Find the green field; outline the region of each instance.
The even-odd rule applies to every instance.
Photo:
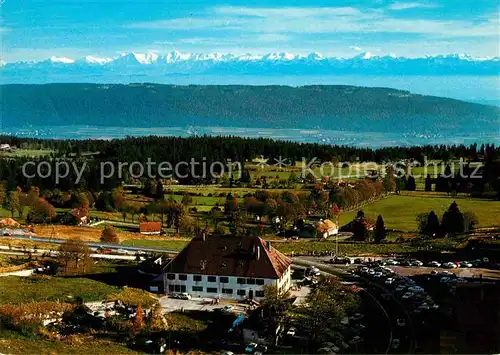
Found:
[[[158,248],[162,248],[167,250],[180,251],[189,243],[189,239],[183,240],[150,240],[146,239],[142,240],[134,239],[128,239],[130,240],[125,240],[121,243],[122,245],[131,246]]]
[[[479,227],[500,227],[500,201],[493,201],[463,197],[457,197],[453,198],[442,194],[432,193],[418,193],[405,193],[405,195],[394,195],[365,206],[362,208],[368,218],[375,221],[378,215],[382,215],[387,228],[404,231],[417,231],[416,216],[420,213],[434,211],[441,217],[444,211],[446,211],[452,202],[456,201],[459,207],[462,212],[471,212],[475,213],[479,220]],[[342,225],[355,217],[356,211],[342,213],[340,220]]]
[[[120,288],[108,285],[104,283],[84,278],[60,277],[39,276],[27,277],[8,276],[6,277],[0,277],[0,304],[45,301],[71,301],[80,296],[86,301],[94,301],[103,300],[109,295],[118,292]]]
[[[1,336],[0,345],[0,353],[5,354],[61,354],[86,355],[90,354],[97,355],[120,354],[144,354],[133,351],[127,348],[125,344],[120,344],[110,341],[104,339],[100,339],[88,336],[72,336],[68,341],[52,340],[45,339],[41,336],[24,336],[16,332],[8,331],[3,331]]]

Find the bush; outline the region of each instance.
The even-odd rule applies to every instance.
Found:
[[[119,244],[120,241],[116,232],[113,226],[107,224],[101,234],[100,241],[104,243],[117,244]]]

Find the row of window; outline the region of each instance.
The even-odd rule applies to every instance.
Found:
[[[242,278],[237,278],[237,284],[260,285],[264,285],[264,279]],[[200,282],[204,279],[202,275],[193,275],[193,281]],[[225,277],[221,276],[218,281],[221,283],[229,283],[229,277]],[[217,282],[217,276],[207,276],[207,282]],[[178,279],[182,281],[187,281],[187,274],[179,274]],[[176,274],[167,274],[167,280],[176,280]]]
[[[232,295],[234,290],[230,289],[222,288],[221,291],[222,294],[228,294]],[[236,294],[239,296],[246,296],[246,290],[242,289],[238,289],[237,291],[236,289]],[[192,291],[195,292],[203,292],[203,287],[199,286],[192,286]],[[218,293],[218,289],[216,288],[207,287],[206,292],[209,293]],[[255,292],[255,297],[264,297],[264,291],[258,290],[256,291]]]
[[[184,285],[169,285],[169,292],[186,292],[186,286]]]

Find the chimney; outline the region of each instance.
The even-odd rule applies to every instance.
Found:
[[[260,260],[260,246],[257,246],[256,251],[256,260]]]
[[[269,241],[267,241],[267,248],[270,252],[271,248],[271,242]]]

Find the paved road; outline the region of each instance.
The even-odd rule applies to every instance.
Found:
[[[110,244],[94,242],[86,242],[89,247],[96,248],[102,247],[102,248],[115,250],[120,249],[131,251],[156,252],[177,254],[180,251],[176,250],[170,250],[161,248],[143,247],[127,246],[119,244]],[[60,244],[64,243],[68,239],[45,238],[25,236],[26,235],[11,235],[5,238],[11,238],[41,242],[45,243]]]

